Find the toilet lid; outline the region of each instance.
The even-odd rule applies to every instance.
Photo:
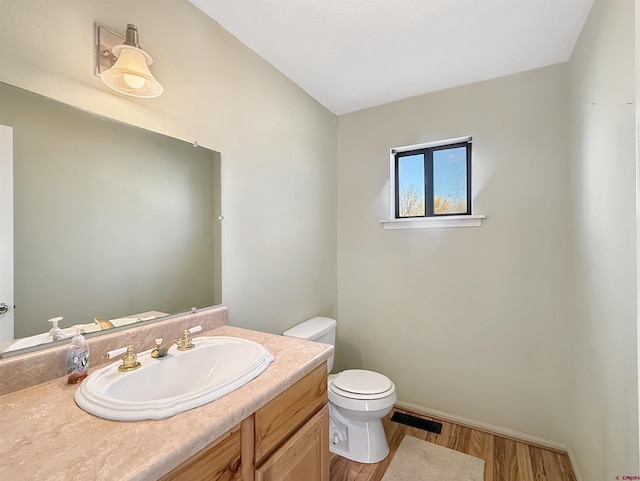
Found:
[[[389,378],[379,373],[365,370],[354,369],[352,370],[346,370],[340,373],[334,380],[332,385],[340,390],[355,394],[372,395],[384,393],[390,390],[394,386]]]

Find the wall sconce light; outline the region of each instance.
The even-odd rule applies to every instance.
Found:
[[[140,48],[137,27],[129,23],[127,27],[126,38],[114,32],[96,24],[96,73],[102,80],[105,85],[118,92],[131,96],[141,98],[152,98],[160,96],[163,92],[163,87],[153,76],[148,67],[153,61],[150,55]]]

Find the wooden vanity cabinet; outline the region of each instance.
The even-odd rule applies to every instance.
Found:
[[[161,481],[329,481],[329,428],[327,398],[327,363],[323,363],[235,427],[163,477]]]

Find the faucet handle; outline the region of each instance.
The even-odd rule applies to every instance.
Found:
[[[137,361],[137,355],[133,351],[133,346],[134,345],[130,344],[126,347],[124,347],[113,350],[106,353],[106,357],[109,359],[124,353],[124,355],[122,358],[122,364],[118,368],[119,371],[124,372],[131,371],[137,369],[141,366],[141,363]]]
[[[183,335],[178,344],[178,350],[183,351],[189,350],[195,347],[191,339],[190,334],[199,332],[203,329],[200,324],[189,329],[185,329]]]
[[[107,352],[104,356],[108,359],[111,359],[122,354],[126,353],[127,349],[127,347],[122,347]]]

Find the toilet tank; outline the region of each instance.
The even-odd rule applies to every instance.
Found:
[[[335,348],[335,339],[337,322],[333,319],[324,317],[314,317],[291,328],[283,333],[284,336],[308,340],[333,345]],[[334,356],[333,355],[327,360],[328,372],[332,372]]]

